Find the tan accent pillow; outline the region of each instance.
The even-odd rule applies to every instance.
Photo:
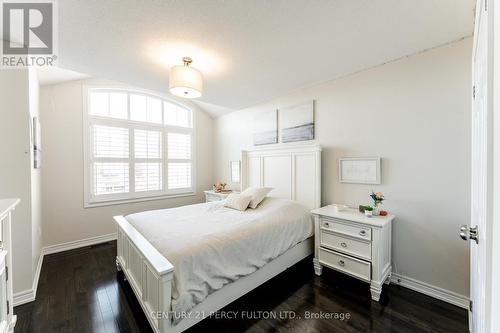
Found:
[[[263,187],[250,187],[243,191],[241,195],[252,197],[250,202],[249,207],[254,209],[262,202],[269,192],[271,192],[273,188]]]
[[[231,193],[233,194],[229,194],[225,201],[224,206],[228,208],[237,209],[235,210],[245,211],[247,208],[251,200],[251,196],[246,196],[239,194]]]

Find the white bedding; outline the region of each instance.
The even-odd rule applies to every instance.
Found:
[[[266,198],[257,209],[248,209],[243,212],[223,207],[223,201],[191,205],[177,208],[149,211],[128,215],[126,219],[163,255],[175,266],[172,287],[172,312],[186,312],[205,299],[208,295],[229,283],[252,273],[300,242],[313,235],[313,226],[308,209],[292,201],[274,198]]]

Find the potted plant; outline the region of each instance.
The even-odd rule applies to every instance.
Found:
[[[365,216],[370,217],[374,216],[373,215],[373,208],[370,206],[365,206],[364,208],[364,212]]]
[[[380,206],[383,202],[385,199],[384,195],[380,192],[373,192],[372,190],[372,193],[370,195],[374,203],[373,211],[372,214],[376,216],[378,216],[380,211]]]

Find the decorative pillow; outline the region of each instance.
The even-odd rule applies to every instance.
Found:
[[[262,201],[273,188],[263,187],[250,187],[243,191],[241,195],[252,197],[250,202],[249,207],[255,209]]]
[[[239,194],[238,194],[233,193],[228,195],[225,201],[224,206],[230,208],[242,211],[246,210],[251,200],[251,196],[246,196]]]

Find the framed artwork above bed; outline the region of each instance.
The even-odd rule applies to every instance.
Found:
[[[313,140],[314,138],[314,99],[306,102],[292,106],[283,108],[279,110],[279,115],[281,142],[285,143],[290,142]]]
[[[253,143],[255,146],[260,145],[274,144],[278,142],[278,127],[277,110],[269,110],[271,111],[266,111],[256,114],[254,120]]]

